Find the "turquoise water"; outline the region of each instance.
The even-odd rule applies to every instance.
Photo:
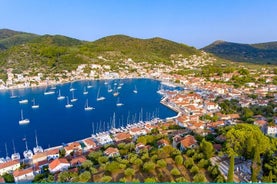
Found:
[[[149,120],[154,117],[158,117],[162,119],[168,117],[175,116],[176,113],[159,103],[162,96],[157,93],[160,83],[159,81],[147,79],[125,79],[123,80],[113,80],[105,81],[101,80],[93,81],[79,81],[72,83],[63,84],[56,86],[55,94],[49,95],[44,95],[45,87],[41,88],[16,89],[12,93],[18,97],[11,100],[11,91],[0,91],[0,127],[1,132],[0,137],[0,157],[6,156],[5,143],[7,144],[9,156],[13,153],[12,139],[14,140],[16,151],[22,153],[25,149],[25,142],[22,140],[26,137],[28,143],[28,147],[32,149],[35,145],[35,132],[36,130],[39,144],[44,148],[52,147],[88,137],[93,133],[105,131],[112,127],[111,122],[115,113],[115,126],[118,127],[124,126],[128,123],[138,122],[140,120]],[[74,97],[78,99],[76,102],[72,102],[73,108],[64,108],[67,103],[67,99],[61,100],[57,100],[58,92],[60,90],[62,95],[72,98],[72,93],[69,89],[72,87],[75,88]],[[19,125],[21,108],[23,111],[24,117],[29,119],[30,123],[26,125]],[[84,108],[87,98],[90,106],[96,108],[91,111],[85,111]],[[109,87],[114,90],[117,89],[120,94],[116,97],[108,91]],[[40,107],[37,109],[31,109],[33,98]],[[100,95],[105,97],[106,99],[102,101],[96,101],[98,90]],[[88,92],[87,96],[83,94],[84,89],[88,84],[93,86],[87,90]],[[20,99],[28,99],[29,104],[19,104]],[[123,106],[116,106],[118,101],[124,104]],[[132,92],[136,88],[138,93]]]

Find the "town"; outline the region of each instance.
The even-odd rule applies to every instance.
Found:
[[[178,116],[165,119],[155,119],[145,122],[139,122],[119,128],[112,127],[111,131],[94,134],[88,138],[38,152],[31,159],[13,160],[0,163],[0,174],[3,176],[0,181],[4,182],[9,179],[15,182],[51,182],[55,181],[62,182],[166,182],[174,181],[179,182],[220,182],[229,181],[240,182],[263,181],[273,182],[277,179],[272,172],[275,166],[271,166],[271,169],[264,170],[260,168],[254,175],[253,166],[257,161],[251,155],[247,158],[242,154],[231,157],[227,150],[236,150],[228,145],[231,140],[228,127],[242,126],[240,129],[252,129],[259,132],[267,142],[273,145],[271,157],[276,154],[277,119],[274,114],[277,110],[275,93],[277,89],[273,81],[275,76],[274,71],[266,68],[262,69],[262,74],[257,77],[256,82],[261,78],[267,78],[263,83],[247,82],[238,88],[227,83],[235,77],[243,78],[249,71],[243,66],[232,72],[207,76],[183,75],[173,73],[180,68],[196,69],[201,67],[206,68],[214,63],[214,58],[203,52],[200,56],[192,55],[189,59],[185,59],[180,56],[172,55],[172,68],[162,64],[136,63],[130,58],[121,62],[124,68],[119,68],[118,72],[112,70],[109,65],[87,64],[79,65],[76,70],[55,75],[51,77],[41,73],[36,76],[29,76],[29,71],[14,75],[11,68],[7,72],[8,78],[6,82],[2,81],[1,89],[7,89],[31,87],[50,85],[77,80],[113,79],[118,78],[152,78],[161,80],[163,85],[177,85],[185,88],[180,91],[166,90],[162,88],[157,92],[163,95],[161,103],[177,112]],[[159,175],[160,172],[167,173],[166,176]],[[106,60],[102,56],[98,56],[102,60]],[[257,73],[253,68],[250,72]],[[264,150],[259,150],[262,155]],[[229,176],[233,171],[233,177]]]

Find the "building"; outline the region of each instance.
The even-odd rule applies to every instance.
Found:
[[[189,135],[187,135],[182,141],[181,139],[180,145],[180,149],[183,151],[189,148],[193,148],[197,147],[197,142],[193,136]]]
[[[117,143],[123,142],[127,142],[131,140],[131,136],[130,133],[126,132],[121,132],[114,135],[114,141]]]
[[[269,135],[273,135],[274,137],[277,133],[277,125],[273,126],[268,126],[267,129],[267,134]]]
[[[3,175],[5,173],[9,173],[13,171],[14,171],[20,167],[20,160],[10,160],[10,161],[2,163],[0,163],[0,175]]]
[[[33,168],[29,167],[31,168],[29,168],[21,170],[17,170],[13,172],[13,174],[15,182],[30,182],[34,179],[35,175],[34,176]]]
[[[82,149],[80,143],[78,142],[72,142],[74,143],[70,143],[66,146],[64,148],[66,152],[66,155],[68,155],[72,152],[78,151],[78,150]]]
[[[88,139],[83,140],[84,145],[85,143],[85,148],[83,149],[88,150],[89,150],[97,147],[97,145],[92,139],[88,138]]]
[[[104,151],[104,154],[109,157],[115,157],[120,155],[119,150],[116,148],[110,147],[108,148]]]
[[[49,170],[51,173],[55,173],[59,171],[63,171],[67,170],[70,166],[70,163],[64,158],[58,158],[54,160],[49,164]]]
[[[87,160],[84,156],[80,156],[73,158],[70,162],[71,167],[79,166],[84,162]]]

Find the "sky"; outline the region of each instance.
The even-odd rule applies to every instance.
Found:
[[[93,41],[103,37],[117,34],[121,34],[144,39],[155,37],[160,37],[199,48],[201,48],[217,40],[222,40],[241,43],[259,43],[264,42],[277,41],[277,0],[0,0],[0,29],[6,28],[18,31],[28,32],[42,35],[47,34],[53,35],[58,34],[88,41]]]

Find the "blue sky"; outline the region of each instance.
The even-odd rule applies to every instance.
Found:
[[[0,0],[0,28],[6,28],[39,34],[60,34],[84,40],[93,41],[102,37],[117,34],[123,34],[139,38],[161,37],[200,48],[207,45],[216,40],[223,40],[242,43],[255,43],[273,41],[277,41],[277,0]]]

